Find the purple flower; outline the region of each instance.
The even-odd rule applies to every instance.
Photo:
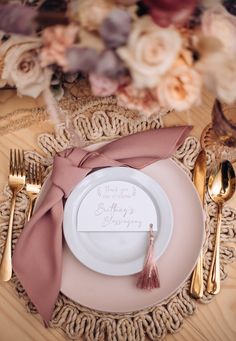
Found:
[[[95,49],[91,48],[72,47],[67,49],[66,54],[67,66],[67,70],[65,71],[72,72],[76,72],[78,71],[82,72],[87,73],[91,71],[95,68],[98,58],[98,53]]]
[[[116,48],[120,46],[125,44],[128,38],[129,33],[131,28],[131,18],[128,12],[124,10],[118,9],[113,9],[109,14],[104,20],[100,28],[100,34],[102,38],[106,44],[109,48]]]
[[[96,50],[92,48],[74,47],[76,46],[66,49],[66,62],[67,66],[64,71],[71,72],[94,73],[99,76],[100,76],[112,79],[123,77],[127,72],[124,64],[114,51],[110,50],[106,50],[99,54]]]
[[[27,35],[31,35],[35,30],[36,26],[35,19],[37,14],[36,9],[32,7],[14,4],[8,4],[4,5],[0,5],[0,29],[7,33],[13,33]]]
[[[94,71],[97,75],[99,75],[112,79],[114,79],[122,77],[127,73],[127,71],[123,62],[117,55],[114,51],[110,50],[105,50],[105,51],[101,53],[97,61]]]

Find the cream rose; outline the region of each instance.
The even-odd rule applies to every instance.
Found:
[[[19,95],[25,95],[30,96],[35,98],[39,96],[44,89],[49,87],[52,73],[49,68],[42,68],[40,65],[39,57],[38,53],[41,46],[41,40],[35,38],[34,40],[30,39],[27,43],[25,40],[17,42],[16,44],[16,40],[11,46],[9,41],[8,44],[8,50],[5,49],[4,62],[1,79],[6,80],[10,86],[16,86]]]
[[[200,100],[201,96],[202,80],[200,74],[191,67],[183,64],[178,66],[174,67],[170,71],[161,81],[158,86],[156,90],[156,94],[159,100],[160,105],[168,109],[173,109],[177,111],[181,111],[189,109],[192,105],[197,104]]]
[[[89,31],[94,31],[98,30],[102,22],[105,18],[109,12],[111,10],[115,7],[113,1],[109,0],[81,0],[79,1],[72,1],[71,5],[70,6],[70,12],[71,16],[78,20],[79,20],[81,26]]]
[[[219,5],[205,11],[202,17],[202,31],[205,36],[212,36],[220,40],[222,44],[225,51],[231,55],[236,53],[236,16],[231,15],[223,6]]]
[[[16,45],[19,45],[26,42],[33,41],[35,40],[35,38],[23,37],[24,36],[12,35],[11,38],[5,41],[1,40],[0,49],[0,88],[1,88],[7,85],[7,80],[2,78],[2,75],[5,63],[6,62],[5,59],[7,53],[10,48]],[[0,37],[2,38],[4,35],[2,31],[0,31]]]
[[[235,58],[231,58],[226,54],[220,51],[208,55],[197,63],[196,66],[197,70],[202,74],[203,80],[206,87],[215,94],[218,99],[225,103],[229,104],[233,104],[236,100],[236,62]]]
[[[227,104],[232,105],[236,100],[236,65],[235,60],[230,60],[232,61],[225,62],[215,76],[215,89],[216,97],[223,102]],[[214,80],[214,75],[213,78]]]
[[[180,34],[175,30],[171,28],[161,28],[154,24],[150,17],[144,17],[136,22],[129,36],[127,47],[122,47],[118,49],[118,54],[129,67],[132,77],[136,87],[141,88],[147,87],[151,88],[157,85],[161,76],[165,74],[171,67],[175,61],[181,49],[182,42]]]

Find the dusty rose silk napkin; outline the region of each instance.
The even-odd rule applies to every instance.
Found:
[[[190,126],[182,126],[148,131],[139,133],[122,138],[105,145],[94,152],[89,152],[80,148],[74,148],[68,149],[56,155],[54,161],[50,184],[44,200],[25,227],[16,246],[13,257],[13,267],[16,274],[26,291],[32,301],[45,322],[47,324],[51,318],[56,300],[60,291],[62,267],[62,232],[63,210],[63,199],[68,197],[73,189],[91,170],[102,167],[111,166],[128,166],[133,168],[140,169],[158,160],[162,159],[169,158],[182,143],[191,130]]]

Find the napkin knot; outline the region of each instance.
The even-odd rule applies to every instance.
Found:
[[[67,198],[73,189],[88,173],[94,169],[103,167],[116,166],[120,166],[123,164],[101,153],[93,151],[91,152],[78,148],[72,148],[65,151],[63,151],[55,155],[54,160],[54,165],[51,178],[54,185],[61,189],[65,198]]]

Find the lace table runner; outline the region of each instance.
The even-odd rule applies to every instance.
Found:
[[[174,333],[179,330],[186,318],[195,312],[197,302],[189,296],[189,290],[190,280],[187,280],[181,288],[173,295],[162,303],[141,311],[125,314],[109,314],[90,309],[72,301],[64,295],[60,293],[50,326],[54,328],[61,328],[71,340],[82,338],[89,341],[117,341],[121,340],[140,341],[145,339],[156,340],[162,339],[168,333]],[[138,117],[137,113],[133,113],[128,110],[118,107],[114,99],[110,98],[82,102],[71,101],[64,110],[69,113],[73,128],[83,146],[149,129],[157,129],[163,126],[160,118],[148,118]],[[42,153],[26,151],[26,162],[40,162],[45,168],[45,177],[50,170],[54,154],[72,145],[71,131],[61,124],[53,134],[44,133],[38,136],[38,144]],[[223,211],[223,215],[221,235],[221,280],[227,278],[226,265],[234,260],[235,254],[234,248],[227,245],[227,243],[236,241],[235,231],[236,211],[226,206]],[[204,257],[204,285],[206,286],[213,249],[215,232],[217,208],[206,193],[206,235],[203,249]],[[200,147],[199,141],[193,137],[189,137],[173,156],[173,160],[184,169],[188,176],[192,178],[192,172]],[[18,194],[14,221],[13,242],[13,248],[23,228],[25,218],[25,213],[28,203],[25,191]],[[0,230],[0,253],[2,253],[7,233],[10,207],[11,193],[7,185],[4,190],[5,201],[0,204],[0,215],[1,219]],[[32,313],[38,313],[14,274],[12,282],[18,296],[24,300],[28,311]],[[204,292],[204,297],[198,302],[203,303],[209,303],[214,296]]]

